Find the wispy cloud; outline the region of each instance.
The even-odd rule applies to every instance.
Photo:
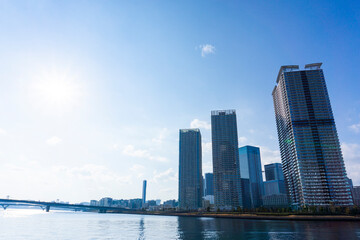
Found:
[[[354,185],[356,185],[360,184],[360,144],[352,143],[342,143],[341,146],[344,158],[346,168],[349,178],[353,179],[354,183]]]
[[[360,160],[360,150],[360,145],[355,143],[342,143],[341,146],[344,158],[344,159],[355,160],[355,159]],[[360,161],[359,160],[359,165],[360,163]]]
[[[239,144],[243,144],[247,142],[248,140],[246,137],[242,136],[241,135],[238,139]]]
[[[118,148],[120,147],[119,144],[115,143],[114,143],[110,148],[114,150],[120,149]]]
[[[360,121],[359,123],[351,125],[350,127],[349,125],[350,130],[354,132],[355,133],[360,133]]]
[[[130,172],[126,173],[117,171],[104,165],[98,164],[87,164],[75,166],[43,164],[30,161],[21,163],[9,163],[1,164],[0,169],[0,178],[1,188],[6,190],[7,193],[14,198],[52,200],[60,196],[63,200],[80,201],[88,200],[94,196],[98,198],[105,196],[114,196],[113,193],[122,189],[124,189],[133,184],[134,175]],[[30,186],[41,185],[43,191],[37,192]],[[3,184],[9,181],[13,183],[17,181],[22,182],[21,186],[14,184]],[[69,191],[69,189],[75,189],[75,191]],[[76,200],[73,198],[79,198]]]
[[[211,172],[213,172],[213,168],[212,163],[211,161],[205,161],[207,162],[203,162],[202,171],[203,169],[203,174]]]
[[[190,127],[193,128],[200,128],[207,129],[207,130],[211,129],[211,124],[207,123],[209,122],[198,120],[200,119],[195,119],[190,123]]]
[[[143,170],[144,172],[145,167],[142,165],[138,164],[134,164],[130,169],[133,173],[134,171],[134,174],[136,174],[138,178],[142,178],[144,175]]]
[[[135,172],[143,170],[145,167],[142,165],[138,164],[134,164],[130,169],[130,170]]]
[[[46,140],[46,142],[48,145],[52,145],[53,146],[58,144],[63,141],[62,140],[62,139],[56,136],[54,136]]]
[[[7,135],[7,134],[6,130],[5,130],[1,128],[0,129],[0,135]]]
[[[169,133],[169,132],[167,128],[162,128],[158,135],[158,136],[152,139],[152,142],[159,144],[162,144],[164,140],[165,140]]]
[[[202,149],[204,153],[211,153],[212,151],[212,143],[210,142],[202,142]]]
[[[91,164],[87,164],[82,166],[69,168],[70,167],[60,166],[54,167],[54,171],[60,172],[62,171],[69,175],[73,176],[81,180],[90,180],[98,182],[115,182],[119,184],[130,184],[131,182],[131,175],[123,176],[122,174],[121,176],[113,172],[108,168],[102,165]]]
[[[252,134],[256,133],[255,132],[255,130],[253,129],[249,129],[248,132]]]
[[[261,159],[262,165],[266,165],[267,164],[281,162],[280,151],[278,150],[274,150],[269,148],[265,146],[258,146],[260,149],[261,155]]]
[[[123,149],[122,153],[125,155],[133,157],[141,158],[145,158],[151,160],[161,162],[165,162],[169,161],[167,159],[163,157],[157,156],[152,155],[148,150],[142,149],[136,149],[134,145],[126,145]]]
[[[201,50],[201,56],[204,57],[207,55],[212,54],[216,53],[215,52],[215,47],[213,45],[209,44],[204,44],[199,46]]]
[[[159,173],[155,170],[153,174],[154,174],[153,178],[153,182],[157,183],[161,181],[162,182],[172,181],[176,181],[178,176],[176,172],[171,168],[168,169],[164,171]]]

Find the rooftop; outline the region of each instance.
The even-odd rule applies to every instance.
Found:
[[[180,132],[184,133],[187,132],[200,132],[200,129],[196,128],[191,128],[193,129],[180,129]]]
[[[212,116],[217,115],[235,115],[236,113],[237,112],[233,109],[229,109],[231,110],[215,110],[211,111],[211,114]]]
[[[276,81],[278,84],[280,76],[283,72],[300,71],[299,69],[299,65],[283,65],[285,66],[281,66],[277,77],[277,81]],[[322,63],[313,63],[311,64],[306,64],[304,68],[304,70],[314,70],[321,69]]]

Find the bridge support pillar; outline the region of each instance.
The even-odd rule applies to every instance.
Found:
[[[47,205],[46,208],[46,212],[49,212],[50,210],[50,205]]]
[[[8,205],[1,205],[5,211],[9,206],[10,205]]]

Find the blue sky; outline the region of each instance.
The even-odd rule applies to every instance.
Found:
[[[141,196],[142,179],[148,179],[148,198],[177,199],[178,143],[178,128],[200,127],[203,138],[203,173],[211,171],[210,111],[217,109],[237,109],[239,146],[249,144],[261,147],[262,163],[280,162],[271,92],[281,65],[296,64],[303,66],[308,63],[322,62],[348,173],[356,185],[360,185],[360,81],[359,77],[360,47],[360,3],[356,1],[131,1],[10,1],[2,0],[0,7],[0,121],[0,197],[50,200],[83,201],[109,196],[116,198],[133,198]]]

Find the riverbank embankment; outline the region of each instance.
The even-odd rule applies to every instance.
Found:
[[[287,214],[267,214],[269,213],[264,214],[258,213],[260,214],[253,214],[231,213],[220,213],[198,212],[185,212],[187,213],[179,212],[155,212],[133,211],[129,211],[127,212],[122,212],[125,214],[134,214],[147,215],[170,216],[195,217],[225,218],[239,219],[268,220],[285,220],[290,221],[288,220],[299,221],[360,221],[360,216],[340,215],[311,215],[291,214],[285,215]]]

